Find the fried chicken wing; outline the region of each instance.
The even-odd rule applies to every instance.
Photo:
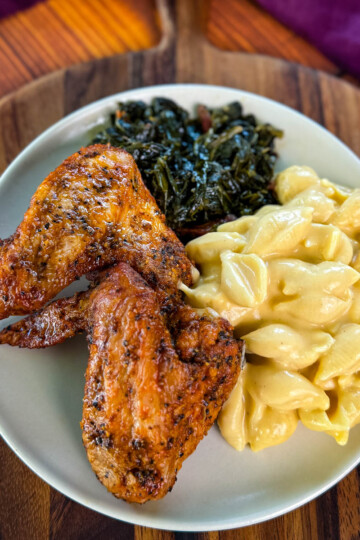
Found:
[[[39,309],[70,283],[84,274],[120,261],[127,262],[141,274],[147,282],[169,292],[175,292],[179,280],[191,284],[191,264],[186,256],[184,248],[171,229],[166,226],[165,219],[153,198],[143,183],[137,167],[131,155],[121,149],[98,144],[81,150],[67,159],[42,182],[33,197],[23,220],[12,237],[0,242],[0,319],[13,315],[27,314]]]
[[[103,274],[99,285],[67,301],[56,301],[40,313],[10,327],[0,334],[0,341],[19,345],[44,346],[71,334],[69,329],[73,323],[73,333],[84,327],[88,334],[90,356],[86,377],[82,424],[83,440],[91,466],[99,479],[114,495],[127,501],[141,503],[163,497],[172,487],[183,462],[193,451],[214,422],[237,379],[242,353],[242,342],[233,338],[231,325],[222,319],[200,316],[191,308],[181,302],[163,303],[163,295],[159,295],[128,265],[121,263]],[[67,323],[58,323],[65,318]]]

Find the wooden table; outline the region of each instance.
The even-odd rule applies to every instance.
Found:
[[[38,478],[1,442],[0,451],[0,540],[25,539],[111,539],[175,540],[196,539],[207,540],[244,539],[248,540],[295,539],[353,540],[360,537],[360,483],[359,470],[355,470],[335,487],[316,500],[284,516],[265,523],[232,531],[193,534],[161,531],[130,525],[108,518],[72,502]],[[47,73],[74,63],[154,46],[159,40],[161,33],[158,14],[150,0],[63,0],[48,0],[32,8],[0,22],[0,92],[2,96]],[[309,44],[279,23],[249,0],[213,0],[209,5],[206,33],[209,40],[222,49],[267,54],[319,69],[358,85],[358,81],[342,70]],[[360,145],[358,141],[348,141],[359,153]],[[19,148],[15,145],[10,151],[12,159]]]

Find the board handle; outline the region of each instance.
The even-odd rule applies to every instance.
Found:
[[[162,37],[160,43],[155,49],[171,47],[176,43],[178,48],[182,50],[192,50],[196,46],[204,46],[207,42],[205,35],[209,12],[210,1],[206,0],[156,0],[155,4],[160,18],[162,30]]]
[[[152,50],[147,52],[147,56],[153,56],[156,61],[164,62],[168,69],[161,67],[157,71],[162,73],[162,82],[171,82],[190,82],[194,82],[194,71],[198,71],[199,76],[206,71],[205,65],[209,50],[215,47],[208,42],[205,34],[209,11],[209,0],[156,0],[156,5],[160,18],[162,29],[162,37],[159,44]]]

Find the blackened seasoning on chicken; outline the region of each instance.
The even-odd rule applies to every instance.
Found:
[[[192,119],[188,112],[169,99],[157,97],[149,105],[141,101],[130,101],[118,104],[118,109],[111,117],[111,126],[96,135],[92,142],[107,143],[122,147],[133,155],[144,181],[165,214],[169,225],[182,237],[196,236],[212,229],[225,220],[251,214],[263,205],[277,203],[275,195],[270,188],[277,156],[274,150],[275,139],[282,136],[282,132],[268,124],[258,124],[253,115],[244,115],[240,102],[234,102],[220,108],[210,109],[202,105],[198,105],[196,117]]]

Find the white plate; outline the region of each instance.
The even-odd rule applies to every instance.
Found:
[[[140,505],[131,505],[116,499],[98,482],[89,465],[82,444],[80,426],[85,369],[87,360],[87,349],[84,338],[80,336],[59,346],[41,351],[30,351],[0,346],[0,423],[2,436],[23,461],[40,477],[73,500],[112,517],[149,527],[186,531],[218,530],[248,525],[278,516],[314,498],[337,482],[360,461],[360,426],[352,430],[347,447],[340,447],[327,435],[310,431],[300,426],[288,442],[256,454],[247,449],[239,454],[224,441],[215,426],[183,466],[173,491],[160,501]],[[196,85],[169,85],[133,90],[103,99],[70,115],[42,134],[19,155],[2,176],[0,184],[0,237],[4,238],[11,234],[21,220],[33,193],[43,178],[67,156],[89,142],[89,132],[105,121],[119,100],[140,99],[148,101],[155,96],[167,96],[190,110],[199,102],[218,107],[233,100],[241,100],[246,112],[253,112],[260,121],[267,121],[285,130],[285,136],[277,146],[280,155],[279,168],[294,164],[307,164],[331,180],[353,186],[360,186],[360,160],[336,138],[317,124],[289,108],[268,99],[241,91],[219,87]]]

